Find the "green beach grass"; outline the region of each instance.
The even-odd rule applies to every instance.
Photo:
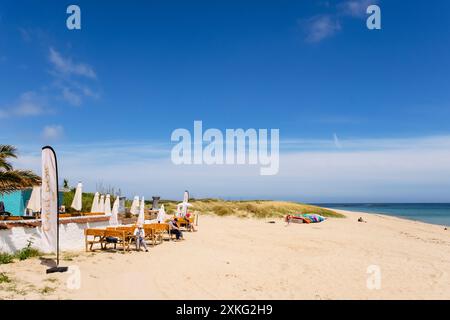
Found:
[[[344,216],[331,210],[311,205],[293,202],[280,201],[260,200],[236,201],[216,199],[194,199],[189,201],[193,206],[192,210],[199,212],[202,214],[208,214],[220,216],[232,216],[254,218],[280,218],[289,214],[300,213],[315,213],[327,217],[342,218]],[[159,203],[164,204],[166,212],[170,214],[174,212],[178,202],[174,201],[163,200]]]
[[[208,214],[220,216],[234,216],[243,217],[266,218],[272,218],[283,217],[288,214],[301,213],[312,213],[319,214],[325,217],[343,218],[344,216],[331,210],[311,205],[301,203],[282,201],[260,200],[246,200],[241,201],[227,200],[207,198],[208,199],[191,199],[189,202],[195,206],[191,209],[202,214]],[[91,207],[94,196],[94,193],[83,193],[82,202],[82,212],[90,212]],[[164,204],[166,213],[171,214],[175,212],[177,204],[181,201],[167,200],[160,200],[158,204]],[[68,213],[72,213],[75,211],[70,208],[74,195],[75,189],[64,193],[64,204]],[[128,209],[131,205],[131,200],[127,200],[125,204]],[[151,200],[146,200],[146,205],[151,206]]]

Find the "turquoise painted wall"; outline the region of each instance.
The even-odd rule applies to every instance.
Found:
[[[0,194],[0,201],[3,201],[5,206],[5,211],[9,212],[15,216],[23,216],[25,212],[26,205],[31,196],[32,189],[26,189],[24,190],[17,191],[7,194]],[[61,205],[63,202],[63,192],[59,192],[59,199]]]

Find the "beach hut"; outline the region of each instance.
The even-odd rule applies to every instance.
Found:
[[[75,193],[71,206],[71,208],[75,209],[77,211],[81,211],[82,207],[82,184],[83,183],[79,182],[76,188]]]
[[[105,202],[105,206],[104,211],[105,215],[111,215],[111,205],[110,196],[108,193],[106,196]]]
[[[119,208],[120,202],[120,197],[116,197],[116,198],[114,202],[111,214],[110,222],[110,226],[111,225],[115,226],[119,224],[118,219]]]
[[[31,199],[33,188],[27,188],[15,191],[10,193],[0,194],[0,201],[4,203],[5,211],[10,213],[14,216],[23,216],[27,210],[28,204]],[[35,197],[39,198],[39,206],[37,203],[31,204],[34,208],[34,212],[38,212],[41,210],[40,201],[41,196],[40,195],[40,191],[36,190]],[[58,194],[59,203],[63,203],[63,192],[59,191]]]
[[[105,211],[105,196],[103,195],[100,196],[99,207],[99,211],[97,212],[101,213],[104,213]]]
[[[91,209],[91,213],[95,213],[99,212],[99,194],[97,191],[94,196],[94,197]]]
[[[131,214],[136,215],[140,214],[139,213],[139,197],[137,196],[135,196],[130,209]]]
[[[137,223],[138,225],[146,223],[145,222],[145,204],[144,197],[142,197],[142,198],[139,209],[139,215],[137,221]]]

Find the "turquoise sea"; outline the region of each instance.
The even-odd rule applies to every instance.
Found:
[[[440,225],[450,226],[450,203],[344,203],[346,204],[338,203],[321,203],[316,205],[324,207],[353,211],[360,211],[370,213],[376,213],[388,215],[435,224]]]

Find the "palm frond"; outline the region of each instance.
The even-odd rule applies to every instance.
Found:
[[[14,191],[32,187],[41,183],[41,178],[35,174],[31,171],[27,170],[10,170],[12,171],[8,171],[0,172],[0,193],[9,193]]]
[[[12,170],[13,168],[10,162],[7,161],[8,158],[17,158],[17,150],[14,146],[10,145],[0,145],[0,168],[1,168],[8,171]]]
[[[17,158],[17,149],[15,146],[9,145],[0,145],[0,156],[4,157],[8,157]]]

